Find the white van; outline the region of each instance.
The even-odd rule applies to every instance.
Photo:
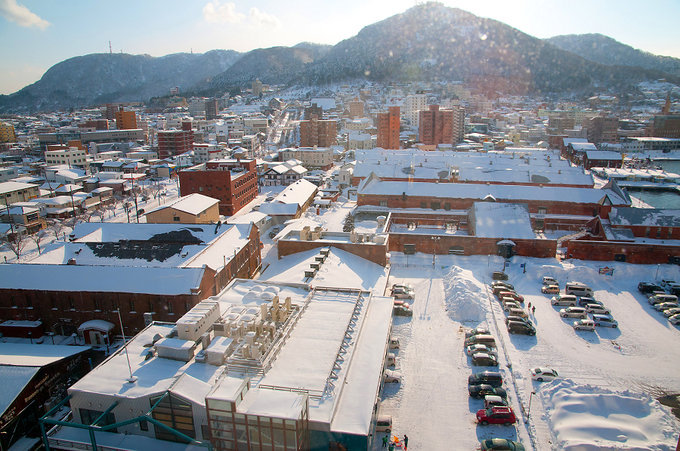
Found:
[[[376,432],[381,432],[390,433],[392,429],[392,417],[388,415],[382,415],[377,417],[376,424]]]
[[[587,296],[591,297],[593,296],[593,292],[591,288],[584,284],[576,282],[570,282],[565,285],[565,293],[569,295],[579,296],[579,297],[583,296]]]
[[[396,364],[396,354],[388,352],[386,356],[386,365],[389,366],[395,366]]]

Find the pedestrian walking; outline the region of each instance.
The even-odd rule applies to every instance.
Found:
[[[382,440],[382,448],[387,448],[388,441],[388,437],[389,436],[385,435]]]
[[[528,308],[531,309],[532,307],[532,305],[530,301],[528,304]]]
[[[388,451],[394,451],[395,448],[393,443],[390,443],[388,449]]]
[[[532,309],[532,315],[536,314],[535,313],[535,306],[533,306]]]
[[[403,440],[404,446],[404,450],[406,451],[408,447],[408,437],[405,433],[404,435],[404,439]]]

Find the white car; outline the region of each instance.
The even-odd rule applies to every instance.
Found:
[[[589,319],[580,319],[582,320],[575,321],[573,322],[572,327],[576,330],[581,330],[594,331],[595,329],[595,322]]]
[[[617,328],[618,324],[616,320],[614,320],[610,315],[593,314],[592,317],[595,326],[601,326],[606,327]]]
[[[402,379],[401,373],[391,370],[385,370],[384,373],[384,382],[387,383],[401,383],[401,379]]]
[[[483,344],[474,344],[476,345],[471,345],[466,348],[466,353],[470,356],[474,354],[479,352],[483,353],[487,353],[496,357],[497,357],[497,353],[496,350],[490,347]]]
[[[569,317],[584,319],[587,317],[587,312],[585,308],[579,307],[575,307],[571,306],[564,309],[559,310],[560,317],[564,318]]]
[[[670,317],[669,316],[669,321],[674,325],[680,325],[680,314],[677,314]]]
[[[542,284],[545,285],[559,285],[557,281],[557,280],[550,276],[544,276],[542,279]]]
[[[540,382],[552,380],[557,377],[558,377],[558,373],[554,369],[548,368],[544,368],[538,367],[540,368],[535,368],[531,370],[532,379]]]
[[[391,291],[391,296],[395,298],[396,299],[413,299],[414,297],[414,292],[410,290],[406,290],[401,288],[396,288]]]
[[[601,314],[608,315],[611,313],[608,309],[601,305],[597,304],[586,304],[585,308],[588,313],[595,314]]]
[[[676,308],[679,307],[678,303],[672,302],[663,302],[653,305],[654,309],[658,311],[664,311],[672,308]]]
[[[551,298],[551,305],[556,306],[577,306],[577,300],[576,296],[572,295],[559,295]]]
[[[675,315],[680,314],[680,308],[676,307],[675,307],[663,311],[664,316],[669,317],[671,317]]]

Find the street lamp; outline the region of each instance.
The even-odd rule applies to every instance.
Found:
[[[431,238],[433,241],[433,268],[435,268],[436,254],[437,244],[441,238],[442,237],[436,236],[431,237]]]
[[[530,398],[527,413],[527,419],[526,417],[525,423],[529,421],[530,413],[531,409],[532,397],[536,394],[534,390],[530,394]]]

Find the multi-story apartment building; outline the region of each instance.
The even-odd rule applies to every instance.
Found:
[[[329,148],[306,148],[303,147],[299,148],[291,148],[281,149],[279,152],[279,159],[282,161],[287,161],[293,159],[299,160],[304,167],[310,169],[329,169],[333,163],[333,151]]]
[[[316,117],[313,117],[309,120],[304,120],[300,122],[300,147],[312,147],[314,146],[325,147],[337,144],[337,121],[333,120],[321,120]]]
[[[364,115],[364,103],[357,99],[349,102],[349,114],[351,118],[356,118],[363,117]]]
[[[179,172],[180,190],[182,196],[194,193],[199,193],[220,200],[219,206],[220,214],[227,216],[231,216],[253,200],[258,194],[257,174],[255,160],[250,159],[244,160],[223,159],[221,160],[214,160],[184,170]]]
[[[412,126],[419,127],[419,112],[422,110],[427,110],[428,107],[427,102],[427,95],[423,94],[414,94],[406,96],[404,103],[404,114],[405,118]]]
[[[618,118],[614,117],[602,117],[598,116],[590,119],[587,124],[587,138],[589,142],[598,145],[603,142],[612,143],[618,142]]]
[[[4,205],[10,205],[16,202],[22,202],[39,197],[39,186],[33,184],[9,181],[9,182],[0,183],[0,202]]]
[[[166,158],[172,156],[179,155],[193,149],[193,130],[159,130],[157,134],[158,144],[158,152],[160,158]]]
[[[205,116],[207,120],[211,120],[216,119],[219,112],[219,104],[217,99],[209,99],[205,101]]]
[[[10,124],[6,123],[0,122],[0,143],[16,142],[16,136],[14,126]]]
[[[68,149],[48,150],[45,153],[45,160],[48,165],[65,165],[83,167],[87,166],[87,151],[76,147],[69,147]]]
[[[137,124],[136,115],[134,111],[126,111],[121,107],[115,114],[116,126],[118,130],[123,130],[136,129],[138,128]]]
[[[399,137],[400,129],[400,106],[391,106],[386,113],[384,112],[378,113],[377,122],[378,135],[377,140],[377,146],[386,149],[400,149],[400,143]]]
[[[440,110],[438,105],[430,105],[428,110],[424,110],[419,112],[419,142],[429,145],[445,144],[449,144],[453,143],[453,128],[454,114],[453,110]]]
[[[673,138],[680,138],[680,114],[675,114],[673,115],[669,114],[667,115],[658,115],[654,116],[645,132],[646,136],[654,137]]]

